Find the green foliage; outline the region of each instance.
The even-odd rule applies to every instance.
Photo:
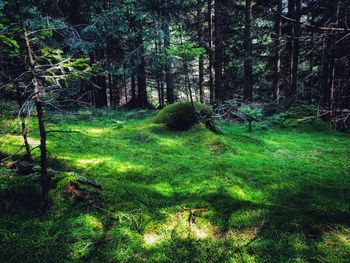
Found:
[[[267,118],[266,122],[267,126],[273,126],[282,128],[299,130],[310,131],[320,131],[328,132],[332,130],[331,126],[327,123],[321,120],[317,115],[317,107],[314,105],[304,105],[295,107],[286,112],[279,113]]]
[[[263,108],[260,106],[256,104],[250,104],[252,105],[246,104],[242,104],[238,110],[243,116],[243,117],[249,124],[249,131],[253,130],[252,129],[252,122],[254,121],[258,121],[262,118],[263,114]]]
[[[212,109],[208,106],[199,103],[195,103],[195,110],[190,102],[180,102],[173,104],[169,105],[162,109],[156,117],[156,122],[165,124],[170,130],[186,130],[190,128],[201,120],[201,119],[206,120],[211,118],[213,114]]]
[[[247,120],[251,120],[258,121],[263,115],[263,108],[259,106],[255,106],[243,104],[239,109],[239,112],[243,113],[243,114]]]
[[[176,57],[179,57],[185,60],[186,61],[191,61],[203,54],[205,53],[205,49],[203,48],[198,48],[194,47],[193,43],[189,42],[188,42],[184,44],[180,44],[170,48],[169,50],[169,54]]]

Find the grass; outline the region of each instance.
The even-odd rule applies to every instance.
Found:
[[[217,135],[198,125],[186,132],[169,132],[164,126],[152,123],[151,112],[117,112],[104,115],[87,114],[63,116],[51,114],[48,119],[48,130],[73,130],[81,133],[50,133],[48,140],[50,166],[55,177],[50,195],[52,207],[49,213],[43,214],[38,211],[40,196],[37,182],[30,176],[17,176],[12,169],[0,168],[0,262],[349,262],[350,254],[350,136],[328,130],[324,132],[280,129],[257,130],[247,134],[245,126],[221,124],[223,135]],[[18,120],[11,118],[3,118],[0,141],[0,155],[6,156],[17,151],[22,142],[18,132]],[[84,191],[88,191],[97,201],[91,205],[67,193],[66,188],[70,181],[75,182],[76,176],[83,176],[96,181],[102,185],[102,192],[87,186],[81,186]],[[30,142],[34,147],[38,142],[35,119],[30,119]]]

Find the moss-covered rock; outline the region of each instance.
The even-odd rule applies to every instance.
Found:
[[[201,121],[209,119],[212,117],[213,113],[212,109],[208,106],[200,103],[195,103],[195,108],[194,110],[190,102],[180,102],[173,104],[167,106],[159,112],[155,119],[156,122],[165,124],[170,130],[186,130],[190,128],[197,123]]]

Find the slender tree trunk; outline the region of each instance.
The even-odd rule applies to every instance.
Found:
[[[311,29],[311,39],[310,41],[311,45],[310,45],[312,49],[310,53],[309,64],[309,75],[310,73],[309,86],[307,92],[307,98],[308,104],[312,104],[313,97],[314,81],[314,69],[313,71],[314,65],[314,47],[315,43],[314,38],[314,33],[315,35],[314,29]],[[311,24],[313,24],[314,18],[314,13],[312,9],[311,16]]]
[[[252,0],[246,0],[245,3],[246,4],[245,9],[245,18],[244,41],[245,52],[244,69],[244,101],[252,101],[253,95],[253,65],[252,58],[252,18],[253,20],[252,11]]]
[[[128,102],[128,95],[127,86],[126,77],[124,73],[123,78],[124,93],[125,95],[125,104],[129,103]]]
[[[208,15],[207,19],[208,23],[208,50],[209,70],[209,85],[210,99],[210,103],[213,104],[214,102],[215,93],[214,90],[214,85],[213,66],[213,56],[212,43],[213,39],[212,26],[212,0],[208,0]]]
[[[280,99],[281,93],[280,87],[281,83],[280,84],[281,72],[281,46],[282,26],[282,19],[280,15],[276,14],[275,29],[276,36],[275,43],[275,55],[274,76],[274,88],[273,86],[274,94],[274,102],[275,100],[278,105],[280,103]],[[282,0],[277,0],[277,11],[278,13],[282,13]]]
[[[169,54],[170,42],[170,20],[171,22],[168,6],[168,0],[164,0],[162,9],[163,13],[162,29],[164,37],[164,51],[167,57],[167,61],[165,67],[166,82],[167,96],[167,101],[169,104],[174,103],[175,99],[175,95],[173,81],[172,64],[172,60]]]
[[[288,82],[286,88],[285,96],[288,97],[290,93],[292,80],[292,68],[294,55],[293,57],[294,46],[295,28],[295,27],[294,23],[289,22],[288,26],[287,27],[287,33],[288,31],[287,40],[286,49],[288,53],[288,65],[287,69],[288,77]],[[295,0],[288,0],[288,16],[293,19],[295,18]],[[287,98],[286,98],[285,102],[288,103]]]
[[[165,95],[164,80],[164,73],[162,70],[160,77],[160,83],[161,99],[161,105],[162,105],[161,107],[163,108],[165,104]]]
[[[203,37],[203,13],[202,13],[204,1],[202,0],[197,0],[197,6],[198,30],[198,37],[199,47],[204,48]],[[199,89],[199,94],[200,102],[203,103],[205,102],[204,82],[204,56],[202,53],[199,57],[199,65],[198,69],[199,77],[199,81],[198,85]]]
[[[16,90],[17,94],[17,100],[19,108],[19,112],[21,123],[21,132],[23,139],[24,144],[26,152],[26,157],[31,161],[32,161],[32,157],[29,143],[28,142],[28,138],[26,124],[25,114],[23,110],[22,109],[22,103],[21,92],[19,87],[18,86]]]
[[[147,87],[146,74],[146,64],[144,54],[143,40],[141,35],[139,38],[139,42],[138,42],[140,45],[139,50],[140,48],[139,55],[139,64],[137,68],[137,83],[138,87],[137,104],[138,107],[144,108],[148,107]]]
[[[190,101],[193,108],[195,108],[193,97],[192,90],[191,82],[189,72],[188,65],[186,61],[184,59],[183,63],[184,73],[185,71],[185,76],[188,88]]]
[[[289,71],[290,75],[289,82],[290,84],[288,88],[286,99],[286,105],[288,108],[292,106],[295,101],[297,91],[298,83],[298,76],[299,54],[299,40],[301,27],[299,23],[290,23],[290,31],[289,38],[287,45],[287,50],[289,50],[290,67]],[[296,21],[300,21],[300,17],[301,1],[299,0],[288,0],[288,8],[289,16]]]
[[[97,87],[95,90],[96,95],[95,93],[96,104],[95,106],[100,108],[108,106],[107,105],[107,84],[106,77],[103,75],[97,75],[94,79],[94,81]],[[95,51],[95,58],[97,61],[105,58],[104,50],[103,50],[100,49]]]
[[[32,76],[32,83],[34,87],[34,100],[36,108],[40,135],[41,164],[41,183],[42,193],[43,209],[46,210],[49,208],[49,196],[48,196],[50,180],[48,173],[47,164],[47,157],[46,136],[45,123],[44,118],[44,114],[41,97],[41,87],[36,71],[33,57],[32,52],[32,48],[30,42],[29,36],[26,27],[22,21],[22,26],[28,60],[28,68]]]
[[[223,102],[224,98],[224,92],[222,82],[223,66],[223,62],[224,46],[222,33],[223,21],[223,10],[224,12],[222,0],[215,0],[215,15],[214,19],[215,31],[215,58],[214,62],[215,80],[215,98],[216,102]]]
[[[289,103],[288,107],[292,106],[296,99],[296,95],[298,90],[298,75],[299,57],[300,43],[299,39],[300,37],[301,27],[299,23],[296,23],[294,31],[294,37],[292,66],[291,85],[291,87],[290,92],[288,97]],[[295,14],[294,16],[296,21],[300,21],[301,0],[295,0]]]
[[[135,76],[132,72],[131,81],[131,102],[134,104],[136,103],[137,96],[136,93],[136,83]],[[134,106],[134,105],[130,105],[133,106]]]

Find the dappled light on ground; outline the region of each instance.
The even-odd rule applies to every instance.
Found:
[[[51,193],[52,210],[44,220],[37,214],[36,197],[41,198],[35,182],[17,176],[0,176],[0,192],[1,198],[0,235],[6,238],[0,245],[12,258],[22,250],[26,257],[39,256],[45,261],[52,256],[39,248],[41,244],[47,244],[54,257],[76,262],[141,262],[147,260],[155,262],[186,262],[190,259],[196,262],[318,262],[345,262],[349,255],[350,196],[348,186],[350,182],[349,173],[350,140],[348,135],[331,132],[304,133],[300,131],[274,130],[246,132],[244,127],[226,124],[222,125],[223,135],[218,135],[210,132],[200,125],[186,132],[169,132],[161,125],[152,123],[149,119],[118,122],[118,115],[93,121],[88,120],[56,122],[57,130],[76,131],[81,132],[53,133],[48,135],[49,161],[54,177]],[[2,156],[14,152],[22,145],[21,137],[9,132],[0,138]],[[79,189],[93,201],[88,202],[81,196],[72,196],[67,193],[67,185],[79,185],[76,179],[82,176],[101,185],[101,190],[81,184]],[[26,245],[18,240],[32,239],[33,235],[38,245]],[[33,133],[30,137],[32,148],[38,144],[37,134]],[[32,205],[22,200],[29,200],[28,196],[32,197]],[[31,211],[31,215],[24,216],[23,212]]]

